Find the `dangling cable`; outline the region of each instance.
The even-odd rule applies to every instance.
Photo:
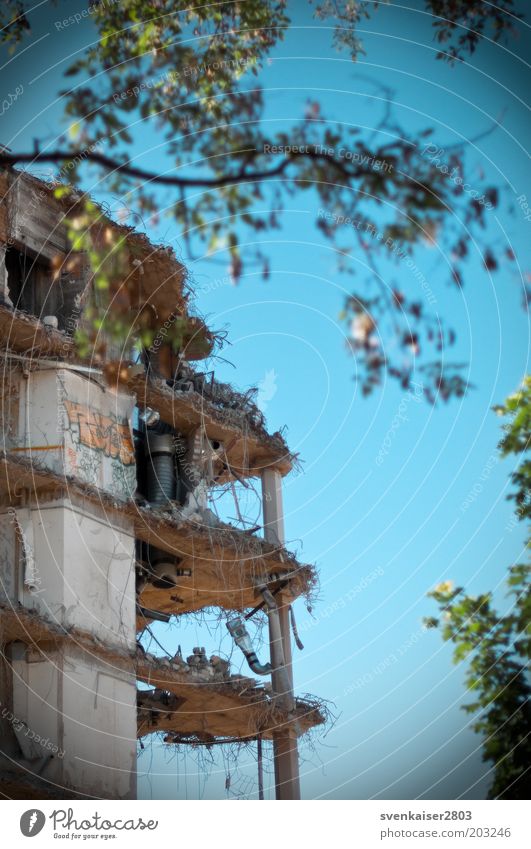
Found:
[[[294,612],[292,605],[290,603],[289,607],[289,611],[291,627],[294,640],[299,650],[303,650],[304,646],[299,637],[296,624]]]

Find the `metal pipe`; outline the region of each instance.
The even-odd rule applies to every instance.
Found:
[[[266,675],[272,672],[273,668],[270,663],[260,664],[256,654],[253,649],[248,631],[243,620],[240,616],[237,616],[227,622],[227,627],[236,644],[243,652],[252,671],[258,675]]]
[[[147,469],[147,500],[154,505],[162,505],[176,498],[176,481],[174,457],[175,453],[175,446],[171,434],[156,434],[147,430],[146,451],[148,460]]]
[[[265,606],[265,602],[264,600],[254,607],[249,613],[245,615],[245,620],[249,620],[251,618]],[[277,594],[281,591],[288,585],[288,581],[284,581],[276,588],[272,592],[273,596]]]
[[[190,568],[178,568],[182,558],[172,555],[154,546],[148,545],[148,564],[149,578],[154,586],[161,588],[170,588],[178,585],[179,578],[191,577],[192,572]]]
[[[259,735],[257,739],[257,751],[258,773],[258,796],[259,800],[264,800],[263,773],[263,765],[262,742],[262,737]]]
[[[148,619],[168,623],[171,618],[171,614],[169,614],[143,607],[137,604],[137,613],[143,617],[144,619]]]

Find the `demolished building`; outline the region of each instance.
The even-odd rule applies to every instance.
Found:
[[[190,312],[184,293],[185,270],[170,249],[151,244],[145,236],[105,218],[105,224],[130,247],[131,274],[138,274],[142,303],[164,299],[168,280],[172,293],[171,315],[183,327],[179,351],[163,340],[151,356],[120,350],[119,379],[110,379],[106,364],[117,356],[111,344],[102,356],[81,355],[74,338],[94,279],[87,261],[66,262],[72,255],[66,224],[72,200],[58,198],[51,185],[20,171],[0,171],[0,356],[2,368],[0,478],[0,791],[9,798],[136,798],[137,739],[159,732],[167,745],[271,740],[274,752],[276,798],[300,798],[297,738],[326,719],[319,701],[293,695],[291,603],[314,587],[315,571],[287,550],[282,509],[282,480],[296,461],[280,433],[268,434],[262,415],[250,398],[200,372],[197,364],[211,353],[214,335]],[[207,609],[218,607],[252,671],[271,683],[232,673],[227,661],[196,646],[189,657],[154,658],[137,641],[147,624]],[[263,518],[261,526],[248,528],[219,520],[208,505],[211,487],[254,479],[261,481]],[[259,610],[266,612],[269,629],[270,662],[259,664],[244,622]],[[169,313],[159,308],[160,322]]]

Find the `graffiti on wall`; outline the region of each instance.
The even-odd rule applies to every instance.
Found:
[[[112,459],[117,459],[125,466],[135,465],[134,449],[129,424],[126,420],[119,420],[114,415],[101,413],[76,402],[64,398],[64,404],[74,442],[102,453]]]

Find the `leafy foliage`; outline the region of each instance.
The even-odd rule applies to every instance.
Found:
[[[460,363],[452,363],[447,350],[455,339],[423,297],[410,297],[382,275],[377,263],[386,260],[407,264],[418,284],[418,271],[411,258],[416,248],[435,243],[449,259],[448,277],[451,284],[461,286],[468,245],[463,232],[480,244],[485,241],[485,210],[497,204],[497,189],[489,185],[465,193],[463,148],[453,148],[443,166],[425,153],[431,143],[429,127],[413,136],[393,118],[391,92],[385,92],[383,117],[373,132],[329,120],[318,102],[301,103],[301,115],[275,134],[264,119],[265,101],[259,77],[276,45],[283,39],[290,22],[285,0],[251,0],[190,6],[182,0],[126,0],[92,5],[90,17],[98,32],[98,37],[65,72],[72,85],[62,92],[70,125],[57,150],[0,153],[0,161],[14,163],[56,162],[64,179],[79,186],[88,162],[105,172],[104,189],[125,197],[140,215],[158,215],[161,186],[171,187],[170,206],[191,258],[198,244],[209,253],[228,252],[233,280],[239,281],[250,258],[240,245],[257,242],[260,234],[279,227],[284,204],[297,192],[310,192],[315,199],[317,227],[335,249],[339,270],[356,276],[358,261],[370,271],[346,300],[343,316],[349,331],[349,348],[357,362],[363,393],[368,394],[388,375],[410,390],[414,373],[421,369],[424,393],[429,401],[463,395],[467,388]],[[355,31],[359,22],[381,4],[325,0],[314,7],[317,20],[334,20],[334,45],[355,60],[362,48]],[[453,39],[463,17],[482,34],[488,28],[482,4],[427,0],[427,9],[440,17],[435,20],[440,42]],[[144,125],[155,131],[160,139],[160,164],[157,173],[138,168],[132,160],[136,129]],[[31,10],[18,0],[7,0],[0,11],[5,39],[20,40],[30,24]],[[77,231],[76,247],[93,252],[85,209],[83,234]],[[106,329],[121,342],[124,331],[123,322],[105,314]],[[506,34],[505,3],[493,17],[497,39]],[[259,246],[252,257],[268,278],[271,261]],[[475,48],[475,41],[459,36],[453,50],[457,56]],[[493,271],[499,266],[488,243],[484,246],[486,268]],[[100,290],[106,285],[98,271]]]
[[[504,425],[504,435],[500,443],[500,449],[504,457],[514,453],[521,459],[516,471],[511,474],[512,481],[516,488],[515,492],[509,496],[516,501],[516,512],[520,519],[531,519],[531,461],[525,457],[531,446],[531,376],[526,376],[520,389],[506,400],[505,404],[494,408],[498,415],[511,419],[508,423]]]
[[[454,588],[452,582],[443,582],[429,594],[439,606],[442,617],[426,619],[426,625],[440,628],[443,638],[455,643],[454,662],[467,661],[466,688],[474,700],[463,707],[467,712],[475,715],[473,729],[483,735],[483,758],[493,765],[494,778],[489,794],[491,798],[529,799],[529,766],[531,762],[531,688],[527,676],[531,650],[531,568],[528,563],[510,566],[507,582],[509,594],[514,600],[510,612],[502,616],[493,608],[491,592],[471,597],[460,587]],[[511,497],[516,499],[519,519],[529,518],[529,495],[531,491],[531,467],[527,458],[530,445],[531,397],[531,377],[527,376],[520,391],[509,397],[505,404],[496,408],[498,413],[510,418],[500,445],[503,455],[516,454],[520,460],[517,471],[511,476],[518,490]]]
[[[30,29],[30,25],[26,15],[24,3],[20,0],[15,0],[17,2],[7,3],[2,11],[0,11],[0,24],[2,28],[2,40],[8,44],[10,52],[14,52],[15,46],[21,41],[23,37]]]
[[[482,38],[489,38],[497,42],[512,32],[515,21],[522,17],[515,13],[513,0],[502,0],[495,4],[483,2],[479,0],[426,0],[426,12],[433,16],[432,26],[435,31],[435,39],[442,47],[437,55],[437,59],[443,59],[452,63],[456,60],[464,61],[465,57],[474,53],[478,44]],[[337,46],[346,47],[354,60],[364,52],[362,43],[356,33],[357,25],[364,19],[368,18],[380,6],[390,0],[323,0],[316,4],[316,17],[323,20],[332,19],[336,21],[334,41]]]
[[[464,59],[466,55],[473,54],[481,38],[489,38],[496,42],[499,41],[513,30],[515,21],[521,17],[514,12],[513,0],[502,0],[496,3],[489,3],[466,0],[429,0],[428,7],[436,18],[433,23],[436,33],[436,39],[440,44],[445,45],[445,49],[440,51],[437,58],[443,58],[451,62]]]

